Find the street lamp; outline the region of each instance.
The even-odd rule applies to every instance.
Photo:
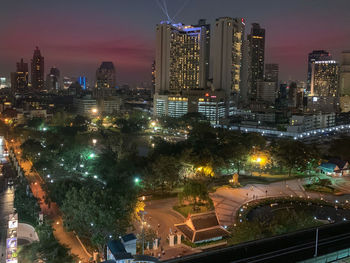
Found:
[[[96,145],[97,141],[97,139],[92,139],[92,142],[94,146]]]
[[[96,108],[92,108],[91,110],[93,114],[97,114],[98,113],[98,109]]]

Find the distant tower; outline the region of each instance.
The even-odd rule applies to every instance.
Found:
[[[116,71],[113,62],[102,62],[102,63],[96,72],[96,88],[100,89],[107,88],[115,88],[116,86]]]
[[[13,92],[24,91],[28,86],[28,63],[24,63],[23,59],[21,59],[21,61],[16,63],[16,72],[12,72],[11,75],[11,87]]]
[[[36,49],[34,51],[33,58],[31,61],[31,78],[32,86],[34,90],[42,90],[44,86],[44,57],[42,56],[38,47],[36,47]]]
[[[47,76],[46,81],[47,84],[46,84],[48,91],[58,92],[61,88],[60,72],[56,67],[52,67],[50,70],[50,72]]]
[[[250,78],[250,84],[251,92],[250,90],[251,99],[255,100],[257,97],[257,86],[258,80],[263,80],[264,76],[264,70],[265,48],[265,29],[261,28],[258,23],[253,23],[252,26],[250,35],[248,35],[250,60],[250,74],[249,72]]]
[[[112,95],[113,91],[116,86],[116,71],[113,62],[102,62],[102,63],[96,72],[96,83],[94,91],[94,96],[99,98]]]
[[[332,58],[329,52],[328,52],[324,50],[315,50],[308,54],[308,66],[307,85],[307,92],[310,93],[311,91],[311,87],[312,63],[316,61],[322,61],[331,60]]]
[[[227,97],[231,94],[240,92],[241,76],[243,57],[243,44],[245,28],[245,22],[243,18],[237,18],[223,17],[216,19],[213,37],[213,47],[212,51],[213,67],[213,84],[215,89],[219,90],[224,90]]]
[[[277,64],[265,64],[265,81],[274,82],[278,85],[279,77],[279,65]]]

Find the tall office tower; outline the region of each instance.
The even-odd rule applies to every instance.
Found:
[[[52,67],[50,70],[50,72],[47,76],[46,81],[46,88],[50,91],[56,92],[60,90],[62,85],[61,84],[60,76],[60,72],[56,67]]]
[[[265,47],[265,29],[261,28],[258,23],[253,23],[252,25],[250,34],[248,36],[249,46],[250,60],[250,68],[249,72],[250,84],[250,93],[251,99],[255,100],[257,97],[257,84],[258,80],[262,80],[264,77],[264,69]]]
[[[151,90],[151,95],[153,96],[155,92],[156,75],[156,70],[155,61],[153,61],[152,66],[152,74],[151,85],[152,83]]]
[[[242,18],[237,18],[224,17],[216,19],[213,36],[213,47],[212,51],[213,67],[213,84],[215,89],[225,91],[226,97],[233,93],[239,94],[240,90],[242,69],[243,55],[243,44],[245,28],[245,20]]]
[[[278,86],[279,76],[279,65],[277,64],[265,64],[265,80],[271,82],[276,82],[277,87]]]
[[[31,80],[32,86],[34,90],[42,90],[44,86],[44,57],[42,56],[38,47],[36,47],[36,49],[34,51],[33,58],[31,61]]]
[[[21,61],[17,63],[16,64],[16,72],[12,72],[11,75],[11,87],[13,92],[22,91],[28,87],[28,63],[24,63],[23,59],[21,59]]]
[[[178,94],[184,90],[191,90],[203,88],[206,86],[205,72],[205,65],[206,51],[205,39],[206,32],[205,27],[199,27],[187,26],[180,24],[171,24],[168,22],[163,22],[156,26],[156,56],[155,69],[156,73],[155,86],[155,90],[156,94],[167,94],[165,93]]]
[[[309,93],[311,92],[311,86],[312,68],[312,63],[316,61],[322,61],[331,60],[332,58],[329,52],[328,52],[324,50],[315,50],[308,54],[308,67],[307,84],[307,88],[306,92]]]
[[[204,37],[203,42],[204,40],[205,52],[204,56],[205,74],[205,80],[206,82],[209,78],[210,65],[210,41],[211,43],[210,33],[211,25],[206,23],[206,19],[200,19],[197,24],[198,25],[193,25],[193,27],[201,27],[203,32],[202,37]]]
[[[335,60],[325,60],[323,61],[313,61],[311,67],[311,86],[310,95],[314,97],[338,97],[339,71],[339,67]]]
[[[103,88],[115,88],[116,86],[116,71],[113,62],[102,62],[101,66],[97,69],[96,74],[96,88],[100,89]]]
[[[342,112],[349,112],[350,110],[350,51],[344,51],[343,50],[342,55],[340,70],[340,87],[339,91],[340,101],[340,105]]]

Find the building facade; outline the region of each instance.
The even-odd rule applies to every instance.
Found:
[[[250,89],[250,96],[254,101],[257,97],[257,86],[258,80],[264,80],[264,72],[265,50],[265,29],[261,28],[258,23],[253,23],[252,25],[250,34],[248,36],[249,45],[250,63],[249,77]]]
[[[23,91],[23,90],[27,89],[28,85],[28,74],[29,76],[28,69],[28,63],[25,63],[22,58],[21,61],[17,63],[16,64],[16,72],[12,72],[11,75],[11,87],[13,92]]]
[[[101,98],[102,97],[111,95],[112,91],[116,86],[116,71],[113,62],[102,62],[102,63],[96,72],[96,82],[94,92],[95,97]]]
[[[97,103],[96,99],[91,98],[91,96],[86,96],[86,97],[74,99],[74,106],[78,115],[90,117],[95,115],[94,114],[98,113],[97,107]]]
[[[340,70],[340,81],[339,85],[340,87],[339,91],[340,101],[340,107],[343,113],[344,112],[349,112],[350,110],[350,51],[342,51],[342,56]]]
[[[213,35],[213,48],[212,52],[213,68],[213,81],[214,89],[219,90],[224,90],[227,96],[233,93],[240,93],[243,56],[243,45],[245,30],[245,20],[242,18],[237,18],[223,17],[217,19],[215,23]]]
[[[308,67],[307,82],[307,86],[306,91],[308,95],[311,91],[311,87],[312,71],[312,64],[317,61],[322,61],[331,60],[332,58],[329,52],[328,52],[324,50],[315,50],[308,54]]]
[[[31,61],[31,80],[32,88],[39,91],[43,89],[44,87],[44,57],[42,56],[40,51],[38,47],[36,47],[36,49],[34,51],[33,58]]]
[[[310,94],[311,96],[328,97],[338,97],[339,71],[339,67],[336,61],[332,60],[324,60],[322,61],[316,61],[312,62],[311,69],[311,85]]]
[[[62,84],[61,85],[60,72],[56,67],[52,67],[50,70],[50,72],[47,76],[46,81],[46,87],[48,91],[54,92],[58,92],[61,88]]]
[[[206,28],[203,26],[196,27],[192,26],[186,26],[182,24],[172,24],[168,22],[163,22],[156,26],[156,47],[155,76],[155,92],[159,94],[179,94],[182,90],[199,89],[206,86],[205,71],[206,52],[210,52],[206,48]]]

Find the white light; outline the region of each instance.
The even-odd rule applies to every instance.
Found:
[[[80,167],[83,168],[85,166],[82,164],[80,164]]]

